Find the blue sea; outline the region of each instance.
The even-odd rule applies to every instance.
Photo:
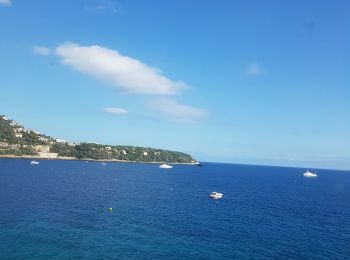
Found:
[[[202,167],[187,165],[175,165],[173,169],[160,169],[157,164],[109,163],[105,166],[98,162],[42,160],[39,165],[30,166],[30,160],[0,159],[0,259],[350,259],[350,172],[330,170],[317,170],[318,178],[310,179],[299,177],[307,169],[278,167],[207,163]],[[208,196],[213,190],[225,194],[222,200],[212,200]]]

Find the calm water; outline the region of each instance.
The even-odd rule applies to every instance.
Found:
[[[319,179],[306,179],[299,176],[306,169],[220,164],[207,164],[203,167],[177,166],[170,170],[159,169],[158,165],[110,163],[104,166],[97,162],[59,161],[42,161],[36,166],[31,166],[28,160],[0,159],[0,259],[45,259],[49,258],[66,259],[70,258],[93,259],[278,259],[350,259],[350,172],[318,170]],[[224,199],[216,201],[207,198],[211,190],[224,193]],[[113,212],[108,212],[108,207],[113,207]]]

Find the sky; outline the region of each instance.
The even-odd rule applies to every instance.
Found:
[[[0,113],[14,119],[27,127],[55,137],[75,142],[81,141],[117,145],[134,145],[183,151],[202,161],[342,169],[350,169],[350,2],[345,0],[326,1],[283,1],[177,0],[173,1],[103,0],[48,1],[38,0],[0,0]]]

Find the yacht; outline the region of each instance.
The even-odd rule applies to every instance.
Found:
[[[223,195],[222,193],[215,192],[211,192],[213,193],[210,193],[209,197],[215,199],[220,199],[224,196]]]
[[[33,160],[29,163],[32,165],[38,165],[40,163],[37,161]]]
[[[317,177],[319,176],[315,173],[310,172],[307,170],[304,174],[303,172],[303,177]]]
[[[167,169],[173,168],[173,166],[166,164],[162,164],[158,167],[160,168]]]

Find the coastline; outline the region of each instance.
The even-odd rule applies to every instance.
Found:
[[[33,155],[16,156],[14,155],[0,155],[0,159],[4,158],[5,159],[30,159],[51,160],[59,160],[82,161],[103,162],[111,162],[128,163],[132,163],[153,164],[160,164],[164,163],[168,164],[189,165],[196,165],[196,162],[190,162],[186,163],[174,162],[154,161],[150,162],[142,161],[136,161],[120,160],[114,159],[106,160],[98,159],[98,160],[86,158],[80,159],[73,157],[57,157],[53,158],[37,156]]]

